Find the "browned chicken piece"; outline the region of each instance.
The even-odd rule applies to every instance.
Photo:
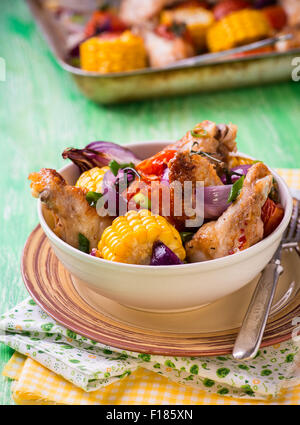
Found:
[[[188,150],[203,151],[211,154],[216,158],[226,163],[228,162],[229,154],[237,151],[236,140],[237,126],[233,124],[217,124],[211,121],[206,120],[196,125],[192,131],[188,131],[185,136],[173,145],[170,145],[174,148],[185,151]],[[192,133],[193,130],[194,136]]]
[[[119,14],[121,19],[129,25],[140,25],[149,20],[153,18],[166,6],[175,2],[171,0],[122,0],[120,6]]]
[[[182,38],[180,37],[174,37],[174,39],[169,39],[161,36],[152,31],[147,30],[142,32],[146,49],[148,54],[149,60],[151,67],[162,67],[175,62],[182,59],[193,56],[195,53],[193,46]]]
[[[90,206],[86,199],[86,192],[80,188],[68,185],[60,174],[54,170],[44,168],[37,172],[31,173],[29,176],[30,184],[33,196],[39,198],[46,206],[48,210],[52,213],[54,220],[54,231],[58,237],[74,247],[78,249],[78,237],[80,233],[86,237],[90,243],[90,249],[96,248],[103,232],[112,222],[112,217],[100,217],[97,213],[96,208]]]
[[[255,163],[249,170],[246,176],[242,190],[236,201],[232,203],[224,213],[220,216],[218,220],[204,224],[197,232],[191,241],[186,244],[187,259],[191,262],[195,262],[209,260],[218,258],[233,254],[249,247],[260,241],[263,237],[263,223],[261,219],[261,211],[262,207],[266,201],[272,185],[272,175],[266,166],[261,163]]]
[[[217,174],[215,167],[209,161],[206,157],[195,154],[191,154],[187,151],[183,152],[179,151],[172,160],[171,159],[168,165],[170,170],[169,175],[169,180],[171,184],[174,181],[179,181],[182,185],[186,181],[190,181],[194,183],[197,181],[203,181],[205,186],[210,186],[223,185],[223,184],[220,178]]]
[[[300,24],[300,4],[299,0],[280,0],[281,5],[284,9],[287,15],[288,19],[288,25],[293,26],[299,24]]]
[[[293,49],[300,47],[300,21],[298,24],[292,27],[287,27],[279,34],[292,34],[292,38],[291,39],[278,41],[275,45],[276,50],[279,51],[284,52],[288,50]]]
[[[204,186],[212,186],[223,185],[223,184],[220,178],[217,174],[215,166],[205,157],[195,154],[191,154],[187,151],[179,151],[169,163],[169,181],[172,185],[173,182],[180,182],[184,191],[184,182],[192,182],[193,191],[192,192],[192,202],[191,204],[195,206],[196,186],[196,181],[204,182]],[[173,188],[171,184],[171,207],[181,201],[182,215],[178,216],[174,214],[175,209],[171,209],[171,217],[167,217],[172,224],[179,230],[183,230],[185,227],[186,220],[195,218],[194,217],[185,215],[184,202],[185,197],[180,195],[180,201],[178,198],[177,192]]]

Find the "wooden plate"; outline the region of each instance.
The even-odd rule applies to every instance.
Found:
[[[69,273],[57,259],[41,227],[37,226],[27,240],[22,257],[22,274],[27,289],[33,298],[45,311],[57,321],[68,328],[82,335],[109,346],[137,352],[173,356],[211,356],[231,353],[237,332],[248,305],[257,280],[231,295],[200,309],[182,313],[158,314],[138,311],[121,305],[96,294],[84,286],[74,283]],[[269,346],[289,339],[293,330],[292,319],[300,315],[300,295],[298,292],[286,306],[270,316],[261,346]],[[296,255],[286,253],[283,257],[285,272],[280,280],[274,302],[278,304],[292,281],[300,284],[300,273],[298,265],[299,260]]]

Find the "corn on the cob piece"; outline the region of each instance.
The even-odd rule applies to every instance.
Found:
[[[249,158],[242,157],[238,156],[230,156],[229,159],[229,165],[228,163],[229,168],[238,167],[236,166],[245,165],[250,165],[255,163],[256,161]]]
[[[208,47],[211,52],[216,52],[225,50],[261,39],[270,35],[272,31],[268,21],[264,14],[260,10],[244,9],[237,11],[230,14],[214,24],[207,32],[207,43]]]
[[[192,40],[193,44],[198,48],[204,48],[206,39],[206,34],[208,29],[214,22],[214,16],[212,12],[203,8],[199,7],[187,7],[181,8],[179,7],[173,10],[166,10],[161,13],[161,23],[166,25],[170,25],[174,23],[185,23]]]
[[[178,231],[163,217],[153,214],[148,210],[143,209],[139,211],[129,211],[123,216],[119,216],[113,221],[112,225],[105,229],[98,246],[98,250],[96,255],[108,260],[118,262],[133,264],[149,264],[151,258],[153,243],[159,240],[169,247],[182,261],[185,257],[185,252]]]
[[[99,167],[95,167],[89,170],[82,173],[77,181],[75,186],[90,191],[101,193],[102,191],[102,183],[104,175],[110,168],[107,166],[100,168]]]
[[[146,54],[143,39],[129,31],[125,31],[120,35],[105,36],[93,37],[80,44],[80,63],[82,70],[104,73],[129,71],[131,70],[143,68],[146,66]]]

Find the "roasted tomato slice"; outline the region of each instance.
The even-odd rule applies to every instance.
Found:
[[[243,0],[223,0],[216,4],[217,5],[213,8],[213,12],[216,20],[219,20],[231,13],[245,8],[251,8],[249,1]]]
[[[277,204],[272,200],[269,197],[262,208],[262,212],[261,217],[264,224],[264,237],[265,237],[272,233],[277,227],[281,221],[284,215],[284,211],[283,207],[279,204]]]
[[[209,8],[209,4],[205,1],[193,0],[188,0],[184,1],[178,5],[175,4],[174,8],[196,8],[200,7],[208,9]]]
[[[95,11],[92,16],[90,20],[87,24],[85,28],[85,33],[87,37],[92,37],[90,36],[98,35],[105,32],[122,32],[127,29],[126,24],[114,13],[110,11]]]
[[[175,155],[177,151],[174,149],[164,149],[153,156],[143,161],[136,166],[137,171],[141,174],[142,178],[146,180],[160,180],[161,177],[168,163]]]
[[[176,37],[175,33],[171,31],[170,26],[164,25],[165,24],[161,24],[155,29],[155,33],[161,37],[170,40],[174,40]]]
[[[275,6],[270,6],[262,9],[263,14],[264,13],[270,24],[275,30],[280,30],[287,25],[287,16],[284,9],[280,6],[279,5]]]

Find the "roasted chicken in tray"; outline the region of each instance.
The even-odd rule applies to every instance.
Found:
[[[169,145],[151,157],[141,160],[131,151],[113,143],[103,142],[93,142],[83,149],[66,149],[62,157],[71,159],[82,173],[74,186],[68,185],[60,174],[50,169],[43,169],[39,172],[30,174],[32,194],[40,199],[54,218],[53,231],[63,240],[86,253],[106,260],[137,264],[168,265],[211,260],[233,254],[248,248],[270,234],[279,224],[285,212],[281,205],[277,184],[268,167],[261,162],[237,155],[236,141],[237,127],[232,124],[216,124],[210,121],[202,121],[177,142]]]

